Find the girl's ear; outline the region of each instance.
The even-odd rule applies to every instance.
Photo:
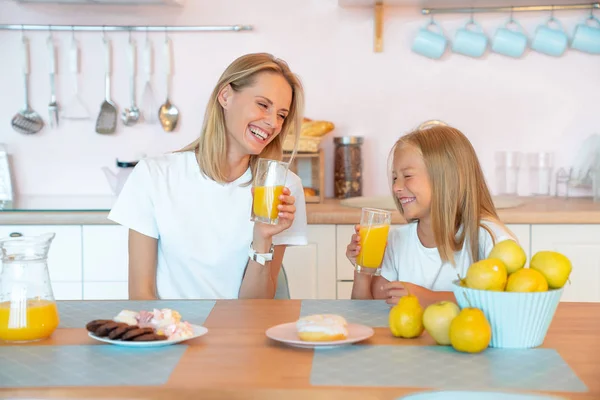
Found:
[[[232,98],[233,91],[230,85],[227,85],[220,91],[217,97],[220,104],[224,109],[228,108],[231,102],[231,96]]]

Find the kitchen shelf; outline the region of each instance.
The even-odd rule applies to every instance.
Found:
[[[582,9],[592,10],[600,8],[600,3],[594,2],[583,3],[579,0],[565,0],[557,4],[549,4],[547,0],[512,0],[508,1],[504,0],[477,0],[467,3],[463,0],[342,0],[338,0],[338,6],[346,7],[372,8],[374,13],[374,51],[378,53],[383,51],[383,33],[384,13],[385,7],[422,7],[422,14],[476,13],[509,12],[540,11],[552,11]]]

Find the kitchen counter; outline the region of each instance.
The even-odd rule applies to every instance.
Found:
[[[40,225],[47,224],[70,225],[90,224],[94,225],[114,224],[106,218],[115,198],[111,196],[28,196],[20,198],[12,205],[5,206],[0,212],[0,225],[14,225],[29,224]],[[595,203],[589,198],[574,198],[568,199],[552,197],[547,198],[523,197],[518,199],[522,204],[516,207],[498,209],[498,214],[503,222],[513,224],[600,224],[600,203]],[[360,221],[361,208],[344,206],[336,199],[326,199],[322,204],[307,204],[308,224],[354,224]],[[404,223],[403,217],[395,210],[391,221],[396,224]]]

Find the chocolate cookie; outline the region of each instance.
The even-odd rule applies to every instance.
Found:
[[[96,330],[99,326],[109,322],[111,322],[111,320],[102,319],[98,319],[88,322],[86,325],[86,329],[90,332],[95,332]]]
[[[129,325],[125,323],[120,323],[120,325],[116,328],[111,331],[108,336],[110,340],[116,340],[121,338],[127,331],[139,328],[137,325]]]
[[[133,341],[158,341],[167,340],[167,336],[153,333],[147,333],[136,337],[131,340]]]
[[[110,321],[106,323],[99,326],[95,331],[95,335],[99,337],[104,337],[108,335],[111,331],[119,326],[119,323],[114,321]]]
[[[121,338],[121,340],[126,341],[131,340],[139,336],[146,334],[154,334],[154,330],[153,329],[149,327],[145,328],[141,328],[137,327],[137,329],[130,330],[125,333]]]

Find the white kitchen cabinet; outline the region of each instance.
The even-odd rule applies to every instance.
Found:
[[[84,225],[82,230],[83,262],[83,282],[128,282],[128,228],[118,225]]]
[[[54,232],[55,236],[50,246],[47,260],[50,278],[52,282],[82,282],[82,258],[81,235],[81,225],[0,225],[0,237],[7,237],[16,234],[20,234],[24,236],[37,236],[45,233]]]
[[[561,301],[574,302],[600,302],[600,225],[564,224],[558,225],[532,225],[531,236],[531,254],[544,250],[551,250],[559,252],[568,257],[572,263],[573,267],[569,282],[565,285]]]
[[[337,284],[337,299],[351,299],[351,297],[353,282],[351,281],[338,281]]]
[[[336,299],[335,252],[335,225],[308,225],[308,244],[304,246],[291,246],[286,248],[283,265],[287,275],[290,295],[294,299]]]
[[[128,282],[83,282],[83,300],[128,300]]]
[[[53,293],[55,300],[83,300],[82,282],[68,282],[52,281],[51,285],[52,287]]]
[[[531,225],[527,224],[507,224],[506,226],[516,237],[519,242],[520,246],[522,247],[526,254],[528,261],[531,255]]]

